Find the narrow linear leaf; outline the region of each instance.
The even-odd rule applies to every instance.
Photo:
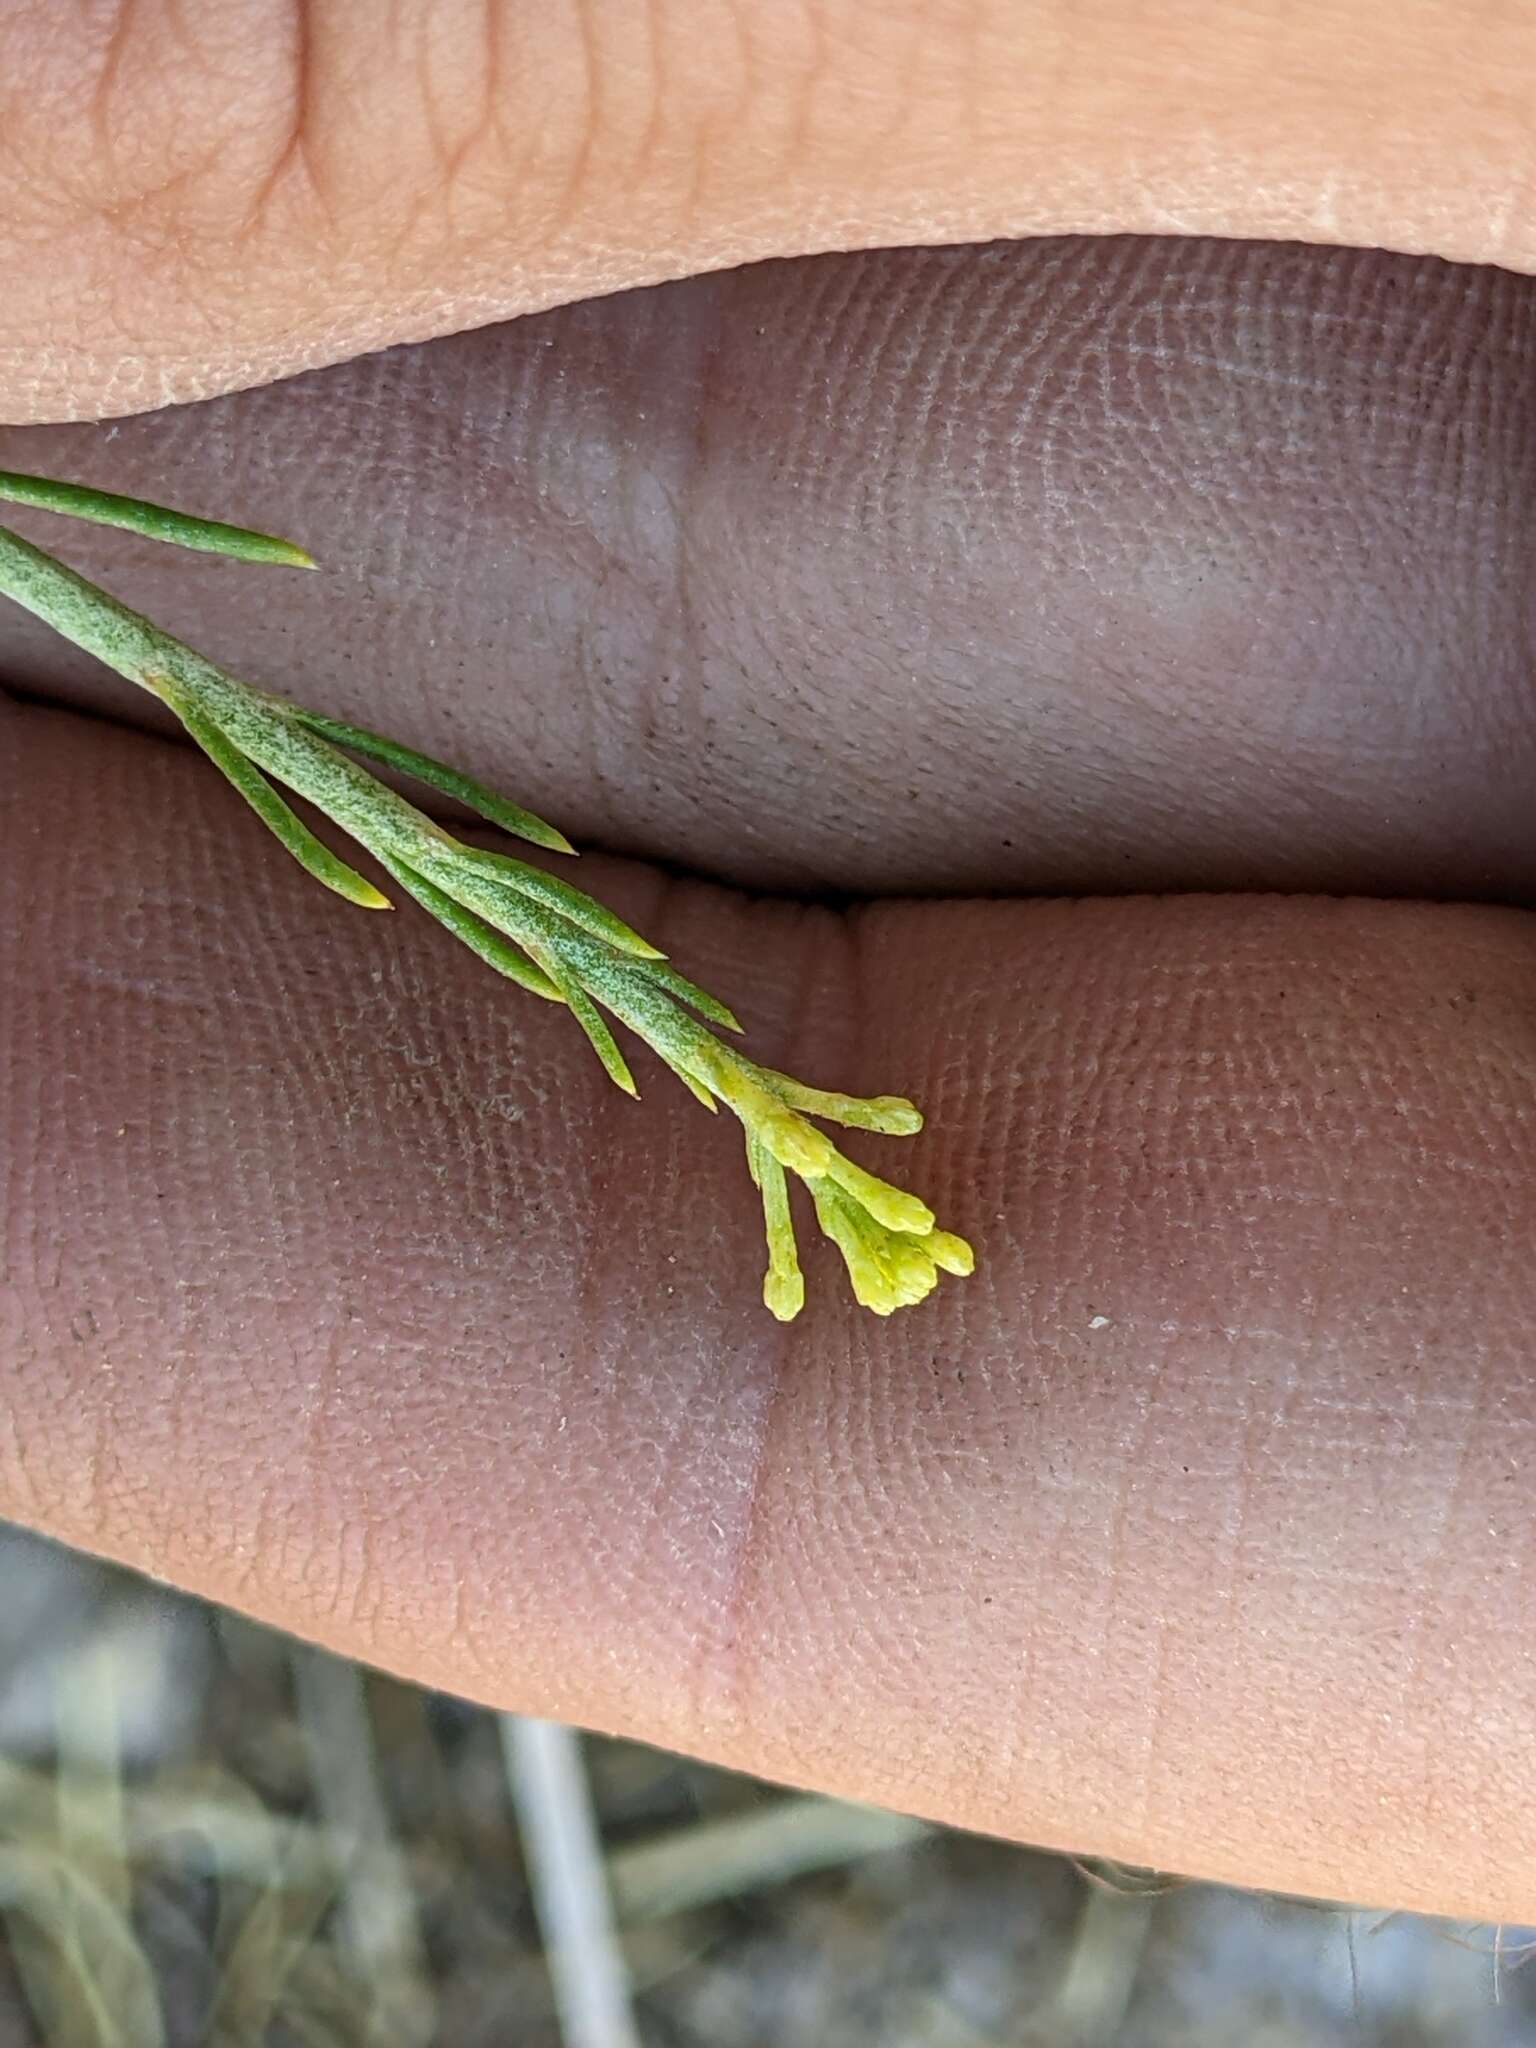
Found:
[[[183,547],[249,561],[311,569],[318,566],[307,551],[279,537],[215,521],[207,521],[152,502],[33,475],[0,471],[0,499],[132,532]]]
[[[575,856],[576,850],[559,830],[525,809],[506,800],[484,784],[439,761],[370,730],[336,720],[296,705],[289,705],[293,715],[318,734],[354,752],[383,763],[456,798],[511,835],[553,851]]]
[[[664,955],[618,916],[584,892],[541,869],[516,858],[480,848],[459,847],[459,853],[477,867],[494,875],[502,883],[563,917],[628,956],[649,961],[664,959]]]
[[[321,842],[296,814],[255,764],[246,758],[215,723],[190,704],[183,693],[162,680],[157,692],[176,714],[195,741],[222,772],[300,865],[317,880],[350,902],[367,909],[392,909],[389,899]]]
[[[564,954],[593,997],[645,1042],[677,1072],[684,1074],[707,1091],[715,1089],[715,1059],[720,1046],[705,1025],[678,1004],[650,978],[653,964],[618,955],[583,934],[573,933]],[[717,1107],[711,1094],[710,1108]]]
[[[523,951],[399,859],[389,854],[377,855],[389,873],[451,933],[498,972],[534,994],[559,1004],[565,1000],[558,988]]]
[[[662,959],[646,961],[642,970],[657,987],[690,1006],[702,1016],[724,1028],[738,1032],[744,1028],[730,1009]]]
[[[583,1028],[611,1079],[627,1094],[638,1098],[639,1092],[631,1071],[606,1022],[578,984],[573,984],[572,992],[566,996],[572,1012]]]
[[[648,1037],[647,1042],[654,1053],[689,1090],[701,1104],[713,1114],[718,1114],[718,1104],[707,1088],[667,1049]]]
[[[555,984],[591,1043],[610,1078],[627,1094],[638,1098],[639,1091],[632,1074],[607,1024],[582,986],[567,970],[553,951],[540,946],[537,954],[538,964]]]

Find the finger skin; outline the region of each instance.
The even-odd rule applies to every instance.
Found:
[[[1495,271],[1359,252],[1203,241],[1081,238],[1013,246],[816,259],[640,292],[129,423],[0,432],[0,465],[77,477],[293,533],[317,552],[324,575],[285,579],[34,516],[26,530],[246,675],[457,761],[592,843],[765,889],[1088,893],[1228,886],[1536,901],[1533,554],[1536,550],[1536,282]],[[21,613],[0,611],[0,677],[127,717],[158,710]]]
[[[1,1511],[386,1667],[493,1703],[621,1731],[755,1771],[1025,1839],[1284,1890],[1527,1921],[1536,1915],[1536,1663],[1522,1620],[1536,1560],[1531,1332],[1536,1328],[1536,918],[1510,910],[1268,897],[880,906],[842,917],[601,864],[588,881],[742,1011],[758,1054],[824,1083],[911,1090],[931,1117],[921,1139],[860,1154],[901,1168],[981,1250],[978,1274],[886,1324],[855,1311],[820,1248],[809,1248],[810,1307],[783,1330],[756,1303],[762,1244],[736,1135],[649,1071],[640,1106],[610,1090],[568,1020],[502,989],[416,917],[362,918],[314,889],[186,751],[55,711],[0,706],[0,1215]]]
[[[343,0],[208,0],[194,12],[153,0],[86,8],[44,0],[0,0],[0,270],[0,417],[18,420],[119,414],[260,382],[303,368],[629,286],[779,254],[1080,231],[1190,232],[1387,247],[1522,268],[1536,260],[1529,111],[1536,79],[1536,31],[1524,10],[1458,0],[1365,5],[1075,0],[811,0],[764,9],[744,0],[583,0],[537,8],[506,0],[409,0],[381,14]]]

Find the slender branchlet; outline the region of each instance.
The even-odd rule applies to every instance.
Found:
[[[729,1009],[678,971],[656,948],[605,907],[538,865],[464,843],[360,764],[374,761],[458,800],[514,838],[565,856],[575,851],[559,830],[457,770],[371,731],[324,716],[233,676],[20,536],[0,526],[0,591],[131,682],[157,696],[301,866],[328,888],[364,909],[390,909],[385,893],[323,843],[280,793],[279,785],[306,800],[373,856],[386,875],[491,967],[529,992],[569,1007],[613,1083],[632,1095],[639,1091],[607,1017],[629,1028],[712,1111],[722,1102],[744,1127],[748,1170],[761,1194],[769,1252],[763,1297],[775,1317],[793,1319],[805,1300],[787,1179],[805,1183],[819,1224],[843,1255],[857,1301],[882,1315],[923,1300],[942,1274],[968,1275],[975,1261],[965,1240],[940,1228],[927,1204],[856,1165],[811,1119],[889,1135],[910,1135],[922,1127],[917,1108],[901,1097],[860,1098],[816,1089],[756,1063],[719,1033],[741,1030]],[[289,542],[73,484],[0,471],[0,498],[251,561],[313,569],[311,557]]]

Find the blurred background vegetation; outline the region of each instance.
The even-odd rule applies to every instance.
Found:
[[[641,1747],[482,1710],[354,1667],[235,1617],[0,1524],[0,2048],[257,2048],[514,2044],[514,2048],[1098,2048],[1521,2048],[1536,2041],[1536,1968],[1526,1969],[1528,1930],[1471,1927],[1259,1897],[1066,1859],[777,1789]]]

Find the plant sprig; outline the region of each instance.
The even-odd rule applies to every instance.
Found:
[[[850,1161],[810,1119],[892,1135],[911,1135],[923,1121],[913,1103],[896,1096],[862,1098],[816,1089],[755,1062],[717,1034],[741,1030],[729,1009],[674,968],[661,952],[596,900],[533,864],[464,843],[359,764],[373,760],[455,798],[515,838],[563,855],[575,852],[561,832],[474,779],[379,734],[322,715],[233,676],[11,530],[0,526],[0,591],[165,704],[305,871],[350,902],[368,909],[392,908],[384,893],[323,843],[288,804],[277,784],[305,799],[370,853],[392,879],[492,968],[531,993],[569,1007],[611,1079],[628,1094],[639,1092],[604,1011],[638,1035],[709,1110],[723,1102],[744,1126],[749,1173],[761,1194],[768,1251],[763,1300],[781,1321],[795,1317],[805,1300],[787,1181],[791,1174],[806,1184],[820,1227],[842,1252],[856,1300],[882,1316],[924,1299],[943,1273],[967,1275],[975,1263],[969,1244],[938,1226],[926,1203]],[[314,568],[312,558],[289,542],[131,499],[45,478],[0,472],[0,498],[122,528],[183,546],[259,562]]]

